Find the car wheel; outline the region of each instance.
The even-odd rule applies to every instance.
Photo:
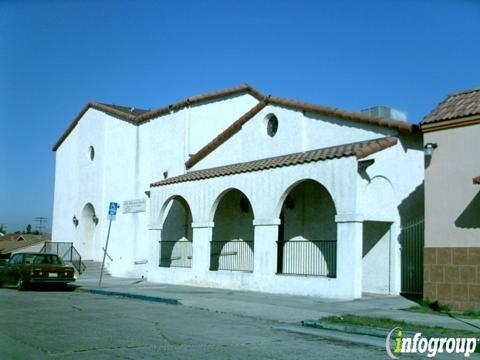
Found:
[[[26,288],[26,284],[24,280],[23,280],[20,276],[17,282],[16,287],[19,290],[24,290]]]

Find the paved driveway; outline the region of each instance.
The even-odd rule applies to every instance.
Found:
[[[0,291],[0,358],[11,359],[73,358],[104,359],[114,358],[127,359],[192,359],[315,359],[326,358],[384,359],[386,354],[382,349],[326,340],[317,337],[289,333],[276,329],[280,324],[274,321],[257,319],[230,314],[191,308],[181,305],[173,305],[90,294],[81,292],[35,291],[20,292],[3,287]]]

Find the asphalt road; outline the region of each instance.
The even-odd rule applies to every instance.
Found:
[[[172,305],[84,293],[77,291],[28,291],[20,292],[11,288],[1,288],[0,293],[0,359],[38,359],[49,358],[76,359],[80,358],[97,359],[210,359],[330,359],[335,358],[386,359],[386,352],[378,348],[328,340],[313,336],[288,333],[277,329],[281,324],[275,322],[204,310],[194,309],[180,305]]]

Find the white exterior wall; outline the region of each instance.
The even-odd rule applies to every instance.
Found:
[[[401,136],[401,144],[373,155],[375,163],[367,169],[369,179],[362,178],[357,172],[357,160],[352,157],[213,179],[207,181],[184,183],[150,189],[150,183],[161,180],[166,170],[169,177],[185,173],[185,161],[259,101],[249,95],[243,95],[185,108],[137,126],[93,109],[89,109],[56,152],[56,173],[52,241],[72,241],[81,253],[81,226],[75,227],[71,221],[74,214],[78,220],[86,203],[94,205],[99,222],[95,229],[94,260],[101,260],[108,227],[107,210],[109,201],[121,202],[128,200],[146,198],[145,191],[151,190],[152,197],[147,200],[147,212],[123,215],[121,207],[112,227],[109,248],[113,261],[107,264],[114,276],[146,276],[152,281],[167,282],[347,298],[360,297],[362,290],[394,294],[400,291],[400,249],[398,243],[401,203],[423,182],[423,151],[420,137]],[[195,170],[387,136],[398,136],[397,131],[302,112],[269,105],[252,119],[236,134],[195,166]],[[276,275],[276,244],[281,204],[292,186],[304,179],[314,179],[327,188],[335,204],[338,247],[337,278]],[[255,263],[253,273],[209,271],[210,250],[209,245],[213,232],[214,206],[222,193],[231,188],[238,188],[248,197],[254,212]],[[161,213],[167,199],[175,194],[186,198],[192,213],[193,260],[192,268],[159,268],[159,243],[162,225]],[[364,221],[391,222],[389,237],[384,237],[362,258],[362,239],[364,235]],[[273,112],[279,120],[278,133],[271,139],[266,133],[265,116]],[[95,161],[88,160],[88,148],[92,144],[95,148]]]
[[[97,249],[97,259],[101,259],[102,253],[101,247],[105,244],[108,222],[106,218],[108,205],[112,201],[117,202],[121,205],[116,220],[112,223],[108,253],[114,260],[108,265],[111,271],[122,276],[131,276],[138,275],[133,262],[143,260],[145,256],[140,245],[146,237],[145,229],[147,221],[147,216],[146,212],[127,214],[123,214],[122,201],[147,198],[145,191],[149,189],[142,179],[142,147],[144,140],[140,136],[140,128],[129,123],[110,117],[107,121],[108,125],[107,147],[105,173],[103,191],[104,195],[102,204],[99,210],[101,222],[104,230],[104,234]]]
[[[234,288],[246,288],[270,292],[280,292],[346,298],[353,298],[363,291],[397,295],[400,291],[400,246],[398,242],[401,221],[400,210],[403,202],[422,185],[423,177],[423,151],[420,137],[413,141],[408,136],[395,146],[370,156],[376,161],[366,170],[370,180],[363,179],[357,172],[356,158],[341,159],[206,180],[199,182],[188,182],[153,188],[151,221],[152,243],[161,240],[161,220],[162,204],[171,196],[180,195],[186,199],[192,210],[194,227],[202,227],[201,240],[193,234],[194,253],[193,269],[161,268],[150,268],[150,275],[157,281]],[[327,188],[335,203],[337,214],[337,279],[284,275],[275,275],[276,247],[278,218],[281,204],[289,190],[298,180],[315,179]],[[253,224],[264,224],[255,227],[255,258],[265,262],[267,255],[257,256],[257,252],[265,251],[273,264],[255,264],[254,274],[208,271],[209,253],[208,241],[212,239],[213,217],[212,209],[220,194],[230,188],[240,189],[251,201],[255,216]],[[384,230],[366,254],[362,254],[363,221],[367,230],[372,222]],[[352,282],[341,278],[350,274],[359,278],[355,288],[351,287]],[[202,241],[202,260],[196,260],[195,248]],[[360,236],[360,242],[346,243],[342,236],[352,239]],[[265,232],[269,232],[273,239],[262,241]],[[154,250],[149,263],[154,264],[156,260]],[[361,254],[355,263],[354,251]],[[343,250],[348,256],[344,259],[340,254]]]
[[[56,151],[56,162],[52,240],[58,242],[72,242],[83,256],[88,252],[83,245],[81,224],[75,227],[72,221],[73,216],[80,220],[82,210],[87,203],[92,203],[99,221],[95,229],[93,260],[101,260],[108,229],[107,208],[111,201],[121,203],[127,200],[146,198],[146,192],[153,181],[163,178],[163,173],[167,171],[169,177],[184,173],[189,150],[196,151],[215,137],[222,130],[255,105],[256,101],[251,95],[244,95],[207,103],[200,106],[192,106],[157,118],[138,126],[93,109],[87,111],[77,125]],[[148,235],[148,219],[149,205],[146,212],[133,214],[122,214],[122,207],[112,226],[109,247],[109,255],[113,258],[113,262],[107,261],[107,265],[112,273],[119,276],[149,276],[145,264],[149,250]],[[89,161],[88,154],[89,145],[95,147],[95,157],[93,161]],[[190,131],[185,130],[190,125]]]
[[[108,116],[102,112],[90,108],[84,115],[73,132],[67,137],[56,153],[56,165],[53,218],[52,227],[52,240],[58,242],[73,242],[75,246],[81,253],[85,251],[80,238],[81,226],[75,227],[72,221],[73,216],[80,220],[82,211],[86,203],[91,203],[99,215],[103,199],[103,192],[105,168],[105,136]],[[102,229],[100,225],[95,232],[95,247],[101,246],[99,242],[102,234]],[[90,162],[88,149],[91,145],[95,148],[95,159]]]
[[[249,110],[257,104],[259,100],[248,94],[242,96],[228,97],[222,99],[218,101],[210,102],[192,106],[186,109],[187,113],[187,122],[189,130],[187,134],[188,138],[188,142],[187,155],[196,153],[202,147],[209,142]]]
[[[256,290],[270,292],[319,295],[335,298],[353,298],[361,296],[361,285],[357,289],[352,286],[352,275],[358,273],[350,251],[354,242],[361,242],[361,238],[356,237],[355,230],[345,227],[348,234],[338,241],[348,242],[343,247],[339,245],[337,278],[295,276],[291,275],[275,275],[276,255],[275,243],[278,230],[280,208],[290,188],[305,179],[315,179],[327,188],[335,202],[339,218],[345,218],[342,223],[349,223],[351,214],[355,214],[357,204],[356,187],[348,186],[356,181],[356,161],[353,157],[332,161],[312,163],[300,167],[296,166],[210,179],[204,182],[188,182],[152,188],[151,211],[151,242],[153,249],[158,248],[158,242],[161,238],[163,205],[174,195],[181,195],[189,204],[192,212],[194,232],[193,237],[193,269],[169,268],[158,268],[158,250],[150,252],[149,265],[149,278],[154,281],[190,284],[194,285]],[[240,190],[248,197],[253,208],[255,231],[255,268],[253,273],[208,270],[210,257],[209,244],[212,232],[215,206],[222,194],[231,187]],[[269,260],[267,269],[263,268],[259,261]],[[263,234],[268,233],[270,237],[256,238],[259,231]],[[197,256],[196,250],[197,246],[201,247],[201,255]],[[263,254],[260,259],[256,253]],[[274,230],[268,232],[269,227]]]
[[[374,164],[368,167],[366,171],[368,178],[358,177],[360,212],[365,221],[374,222],[373,227],[383,227],[385,231],[380,241],[363,258],[364,271],[364,290],[368,292],[399,294],[401,284],[400,272],[401,258],[401,248],[399,242],[399,237],[402,223],[423,217],[423,201],[424,155],[421,136],[403,135],[397,145],[377,153],[366,159],[375,159]],[[390,229],[387,231],[385,224],[391,223]]]
[[[359,123],[355,123],[316,114],[305,114],[301,111],[297,111],[277,106],[268,105],[245,124],[239,133],[229,139],[211,154],[192,168],[196,170],[249,161],[293,153],[317,149],[382,137],[395,135],[396,131]],[[278,131],[273,138],[268,135],[266,129],[266,116],[272,113],[276,115],[278,122]]]

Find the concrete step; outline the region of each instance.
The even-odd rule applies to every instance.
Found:
[[[82,262],[86,265],[86,269],[84,271],[79,277],[84,278],[99,278],[99,277],[101,273],[101,269],[102,263],[100,262],[89,260],[87,260]],[[111,277],[111,275],[106,267],[105,267],[103,272],[103,276],[106,277]]]

